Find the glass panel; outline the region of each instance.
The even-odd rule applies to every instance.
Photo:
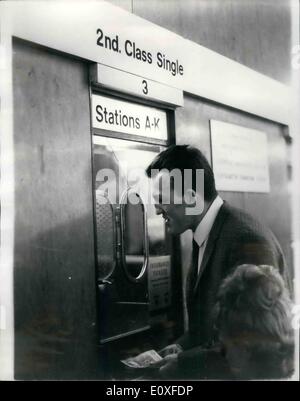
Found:
[[[146,208],[150,255],[168,255],[167,248],[166,233],[164,220],[159,216],[156,215],[155,208],[150,197],[149,184],[149,180],[144,172],[146,168],[157,154],[163,149],[157,145],[151,145],[111,138],[100,137],[94,135],[93,139],[94,143],[94,172],[96,193],[99,192],[109,194],[109,198],[114,206],[119,205],[121,196],[124,192],[130,188],[138,193],[141,197]],[[138,238],[142,238],[139,233],[143,231],[142,223],[138,223],[136,234],[135,229],[131,229],[131,237],[138,243]],[[132,208],[128,208],[128,214],[135,215],[135,218],[142,221],[141,206]],[[104,178],[103,169],[109,169],[111,172],[109,176]],[[132,212],[133,208],[137,212]]]

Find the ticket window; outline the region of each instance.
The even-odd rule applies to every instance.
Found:
[[[165,320],[174,301],[172,297],[171,240],[166,230],[165,223],[161,216],[156,215],[155,209],[151,196],[149,179],[144,171],[156,155],[166,147],[168,138],[167,112],[158,109],[126,102],[105,96],[97,95],[92,101],[93,135],[93,168],[94,184],[97,275],[100,321],[100,334],[102,343],[110,342],[140,332],[150,330],[157,316],[163,316]]]

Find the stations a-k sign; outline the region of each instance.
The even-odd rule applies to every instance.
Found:
[[[114,99],[104,96],[94,94],[92,97],[92,124],[93,128],[117,132],[135,135],[162,140],[167,140],[167,119],[166,112],[160,110],[152,107],[148,107]]]

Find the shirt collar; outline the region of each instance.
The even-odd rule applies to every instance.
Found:
[[[201,247],[208,237],[215,220],[220,209],[224,202],[223,201],[219,195],[214,199],[214,200],[210,206],[202,220],[201,220],[194,233],[193,237],[197,244]]]

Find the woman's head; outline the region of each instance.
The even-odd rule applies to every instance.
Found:
[[[220,339],[224,347],[229,365],[235,375],[242,378],[267,378],[288,376],[291,372],[293,361],[293,332],[291,322],[291,302],[282,278],[274,267],[263,265],[241,265],[228,277],[224,281],[220,289],[218,299],[219,310],[218,323]]]

